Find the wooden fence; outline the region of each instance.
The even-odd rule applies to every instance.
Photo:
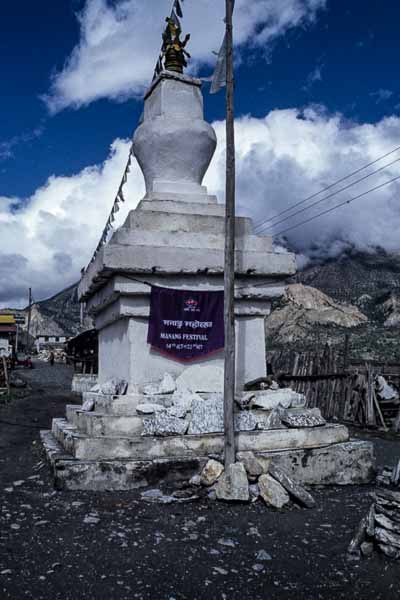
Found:
[[[384,365],[363,363],[347,364],[346,352],[340,354],[332,347],[326,346],[322,351],[300,353],[283,351],[269,354],[270,367],[275,377],[283,384],[305,395],[308,407],[318,407],[326,419],[342,421],[369,427],[378,427],[386,430],[390,428],[400,431],[400,400],[383,400],[378,396],[376,377],[381,374],[397,389],[400,382],[400,365],[393,365],[385,370]]]

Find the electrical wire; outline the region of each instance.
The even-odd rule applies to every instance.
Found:
[[[365,196],[370,193],[391,184],[395,181],[400,179],[400,175],[391,179],[352,198],[342,202],[318,214],[281,231],[273,235],[277,236],[287,232],[307,223],[316,219],[322,216],[332,212],[337,209],[358,199]],[[269,279],[258,283],[251,284],[251,287],[259,287],[272,283]],[[248,288],[248,284],[247,286],[235,287],[235,291],[237,291]]]
[[[354,197],[340,203],[305,220],[274,234],[276,237],[293,229],[300,226],[312,221],[319,217],[327,214],[347,204],[349,204],[358,199],[365,196],[370,193],[377,190],[389,185],[395,181],[400,179],[400,175],[399,175],[389,180],[366,191]]]
[[[287,216],[266,228],[263,226],[257,233],[268,231],[280,224],[324,202],[342,192],[365,180],[374,175],[382,171],[396,163],[400,161],[400,157],[391,162],[345,186],[323,198],[318,200],[307,206],[297,211],[292,214]]]
[[[298,202],[297,202],[274,216],[259,222],[260,223],[255,224],[255,229],[259,228],[265,224],[279,217],[306,202],[321,194],[342,182],[346,180],[380,161],[394,153],[400,149],[400,145],[389,152],[377,158],[365,165],[345,176],[336,181],[317,192]]]

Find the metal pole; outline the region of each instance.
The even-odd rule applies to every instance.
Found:
[[[225,244],[224,287],[225,354],[224,369],[224,446],[225,468],[235,462],[234,417],[233,413],[235,390],[235,328],[234,305],[235,255],[235,147],[234,124],[234,82],[233,59],[233,14],[234,0],[226,0],[226,119],[226,221]]]

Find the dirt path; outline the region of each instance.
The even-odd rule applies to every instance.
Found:
[[[314,491],[318,508],[311,510],[294,509],[278,513],[269,510],[260,502],[250,505],[225,505],[206,500],[189,504],[153,505],[141,501],[139,492],[107,493],[54,492],[48,469],[41,464],[42,458],[39,442],[39,428],[48,428],[52,417],[64,415],[64,405],[74,400],[68,392],[71,374],[65,366],[41,366],[26,374],[33,388],[26,397],[18,399],[9,407],[0,407],[0,599],[19,599],[23,598],[77,600],[82,598],[115,600],[136,598],[174,600],[187,599],[316,599],[345,598],[395,600],[400,594],[400,564],[389,562],[378,555],[358,561],[349,560],[345,551],[355,526],[371,503],[368,496],[371,487],[331,488]],[[399,452],[399,440],[387,440],[375,437],[379,460],[391,463]]]

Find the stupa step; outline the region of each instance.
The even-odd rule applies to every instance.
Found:
[[[166,211],[136,210],[129,213],[123,227],[129,229],[134,229],[154,231],[158,234],[162,232],[176,233],[177,232],[185,232],[193,234],[198,233],[206,233],[223,235],[225,230],[225,220],[223,216],[177,213],[173,213]],[[251,234],[253,228],[251,219],[246,217],[236,217],[236,233],[238,237],[245,235]]]
[[[163,394],[154,395],[132,394],[121,396],[116,396],[100,394],[91,392],[88,392],[83,395],[83,400],[89,400],[95,402],[95,410],[100,413],[121,416],[133,416],[137,414],[136,409],[139,404],[156,404],[167,407],[171,406],[172,402],[170,394],[161,395]]]
[[[167,246],[173,248],[195,248],[202,249],[205,253],[209,250],[223,250],[225,241],[223,234],[196,233],[176,232],[173,236],[168,232],[160,232],[132,230],[122,228],[116,232],[112,242],[114,244],[128,245],[133,247],[137,246],[148,246],[153,248],[155,243],[159,246]],[[265,253],[272,252],[272,238],[269,236],[263,236],[247,235],[242,237],[238,237],[236,241],[236,250],[243,252],[256,252]]]
[[[104,436],[113,437],[117,436],[122,437],[140,436],[143,430],[143,417],[139,415],[126,416],[112,415],[105,415],[100,413],[94,412],[76,411],[73,419],[73,423],[79,432],[86,434],[91,437],[99,437]]]
[[[170,458],[186,456],[193,458],[210,454],[222,454],[224,443],[224,434],[190,435],[159,437],[146,437],[142,436],[132,437],[91,437],[81,433],[64,419],[53,419],[52,433],[67,452],[80,459],[94,460],[103,459],[121,459],[150,460],[156,458]],[[298,448],[313,448],[348,441],[349,435],[347,428],[343,425],[329,424],[323,427],[313,428],[270,430],[251,432],[240,432],[236,434],[237,450],[260,452]]]
[[[103,491],[135,489],[151,485],[159,485],[164,481],[172,481],[189,480],[192,475],[199,473],[209,456],[195,458],[185,457],[170,459],[158,459],[139,461],[131,459],[99,460],[79,460],[66,453],[63,447],[54,437],[50,431],[41,431],[41,437],[47,457],[52,467],[56,489]],[[372,442],[356,440],[312,449],[295,449],[279,451],[269,451],[256,454],[261,461],[272,460],[296,481],[304,485],[336,485],[369,483],[374,478],[374,457]]]
[[[182,206],[183,212],[185,212],[184,207],[186,204],[200,207],[213,206],[218,205],[218,201],[215,195],[182,192],[175,190],[175,192],[149,192],[142,200],[137,207],[142,209],[144,204],[149,204],[148,209],[151,210],[150,206],[157,204],[165,207],[161,210],[167,210],[168,202],[177,203]],[[155,208],[152,210],[159,210]]]
[[[97,273],[96,278],[104,271],[105,274],[114,271],[138,274],[152,272],[171,274],[192,274],[206,271],[210,274],[222,274],[224,269],[224,252],[220,249],[194,248],[180,248],[164,246],[153,246],[151,253],[148,246],[130,246],[114,245],[110,243],[98,256],[96,261],[92,266]],[[296,262],[293,254],[280,254],[272,252],[243,252],[239,250],[235,254],[235,270],[238,275],[245,275],[279,277],[293,275],[296,271]],[[86,293],[83,284],[80,291]]]
[[[91,437],[131,437],[140,436],[143,431],[143,419],[151,417],[153,415],[147,415],[137,414],[136,409],[132,409],[132,414],[109,414],[96,411],[84,411],[81,407],[74,405],[70,405],[66,407],[66,416],[68,423],[76,428],[79,433],[86,434]],[[250,411],[261,425],[271,412],[255,409]],[[301,408],[291,408],[286,410],[286,413],[293,415],[300,414],[305,410]],[[284,424],[280,428],[285,429]]]
[[[161,212],[165,212],[183,214],[193,214],[224,217],[225,213],[225,206],[221,204],[213,203],[185,202],[178,199],[168,199],[160,200],[156,199],[150,200],[146,198],[139,203],[137,210],[145,210]]]

